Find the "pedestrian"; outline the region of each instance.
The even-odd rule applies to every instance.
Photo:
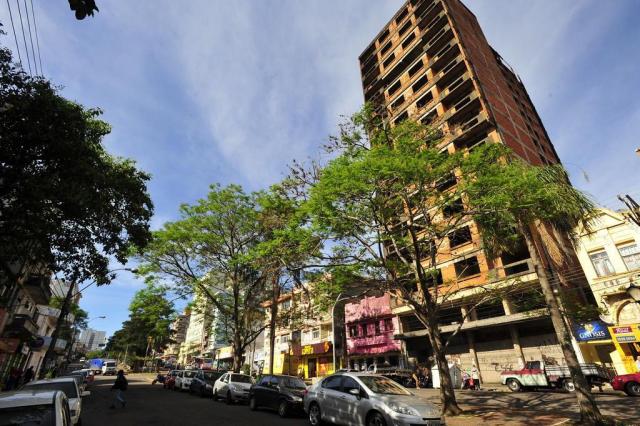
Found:
[[[128,382],[124,375],[124,370],[119,370],[114,384],[111,389],[116,391],[116,395],[114,400],[110,408],[113,409],[116,407],[116,402],[120,402],[123,409],[126,405],[126,401],[125,401],[123,392],[127,390]]]
[[[476,390],[480,390],[480,382],[479,371],[475,364],[473,364],[471,370],[471,377],[473,381],[473,389]]]
[[[33,366],[31,366],[25,371],[24,375],[24,379],[23,383],[26,384],[30,382],[33,379],[34,375],[34,371]]]

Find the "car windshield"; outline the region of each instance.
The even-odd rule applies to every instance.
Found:
[[[58,382],[36,383],[30,383],[24,386],[29,390],[59,390],[63,391],[68,398],[78,398],[76,384],[75,382],[68,381],[64,382]]]
[[[115,367],[116,365],[116,363],[114,362],[107,362],[106,361],[105,366],[110,367]]]
[[[196,372],[197,371],[185,371],[183,377],[188,378],[193,378],[195,376]]]
[[[284,387],[291,389],[306,389],[306,385],[305,384],[301,379],[292,377],[284,377],[282,383]]]
[[[231,377],[230,382],[239,383],[252,383],[251,378],[252,377],[244,375],[236,374],[232,374]]]
[[[42,426],[55,426],[55,419],[53,409],[53,405],[34,405],[32,406],[25,406],[0,409],[0,426],[33,426],[37,425]]]
[[[370,390],[374,393],[378,394],[401,395],[408,395],[412,394],[392,380],[385,377],[373,376],[357,376],[365,385]]]

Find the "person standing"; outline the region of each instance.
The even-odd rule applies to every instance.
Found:
[[[124,375],[124,370],[119,370],[117,374],[115,382],[111,389],[116,391],[116,395],[114,400],[110,408],[114,409],[116,406],[116,402],[120,402],[123,409],[126,405],[126,401],[125,401],[123,392],[127,390],[128,382]]]
[[[480,390],[480,380],[479,371],[475,364],[473,364],[471,370],[471,378],[473,381],[473,389],[476,390]]]
[[[24,372],[23,383],[26,384],[28,383],[33,379],[34,375],[34,371],[33,366],[31,366]]]

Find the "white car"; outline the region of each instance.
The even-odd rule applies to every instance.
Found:
[[[64,392],[67,398],[70,411],[71,420],[74,425],[80,425],[81,423],[82,398],[90,395],[90,391],[81,391],[77,384],[76,380],[72,377],[62,377],[58,378],[34,381],[27,383],[22,389],[26,391],[60,391]]]
[[[20,390],[0,393],[0,422],[4,425],[27,425],[70,426],[72,422],[67,398],[64,392],[60,391],[35,391]]]
[[[253,378],[248,375],[233,373],[225,373],[214,383],[213,390],[213,397],[215,401],[220,398],[224,398],[228,405],[237,401],[247,401],[249,397],[249,391],[254,382]]]
[[[175,388],[181,391],[186,390],[188,391],[190,387],[192,379],[194,378],[197,372],[196,370],[184,370],[180,371],[175,380]]]

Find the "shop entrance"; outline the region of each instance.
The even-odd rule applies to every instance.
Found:
[[[316,359],[314,358],[312,359],[308,359],[307,364],[307,377],[311,378],[312,377],[316,377]]]

